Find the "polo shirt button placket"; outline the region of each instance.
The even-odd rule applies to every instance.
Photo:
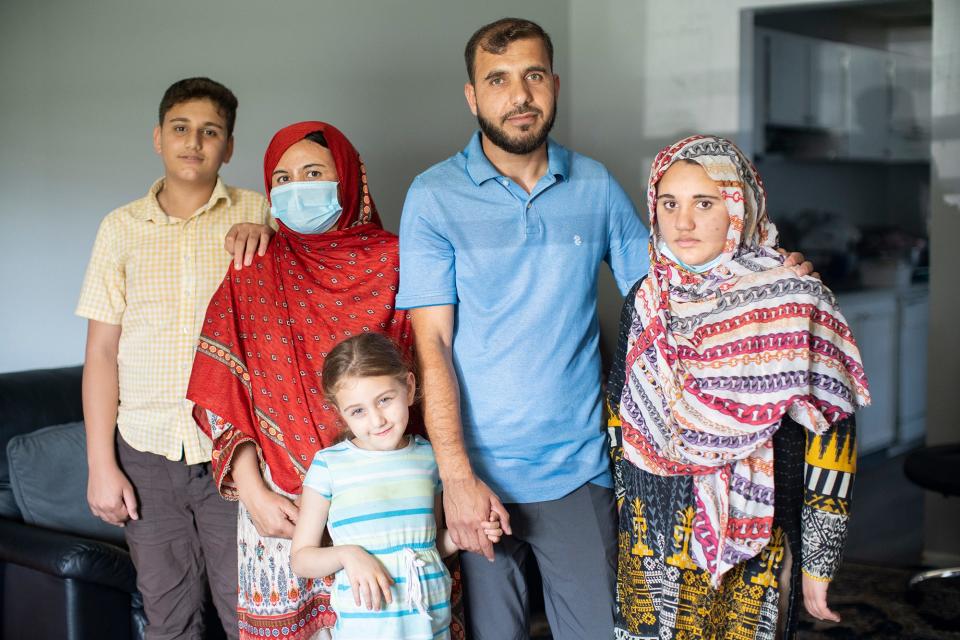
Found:
[[[523,212],[525,236],[533,236],[541,234],[541,228],[539,216],[536,209],[533,206],[533,201],[531,198],[523,207]]]

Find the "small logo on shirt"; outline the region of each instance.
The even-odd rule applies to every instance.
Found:
[[[574,235],[573,238],[574,244],[578,246],[582,245],[583,241],[580,235]]]

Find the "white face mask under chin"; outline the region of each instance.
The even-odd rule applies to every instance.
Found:
[[[708,262],[698,265],[689,265],[677,257],[669,248],[667,244],[664,240],[660,240],[657,246],[659,252],[666,257],[684,269],[692,272],[700,274],[708,272],[722,262],[723,256],[722,252]]]

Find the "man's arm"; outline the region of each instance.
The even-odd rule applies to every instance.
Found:
[[[491,511],[498,514],[504,531],[510,534],[509,515],[499,499],[473,472],[464,443],[459,404],[459,385],[452,361],[454,310],[452,304],[411,309],[420,367],[424,417],[431,444],[434,450],[444,491],[444,504],[447,526],[457,546],[465,550],[483,553],[490,561],[494,559],[493,546],[484,534],[482,524],[489,519]]]
[[[87,496],[90,509],[94,515],[108,523],[119,526],[129,519],[138,519],[137,504],[133,487],[118,465],[115,450],[115,432],[119,398],[119,386],[117,358],[121,326],[89,319],[82,387],[83,407],[86,435],[89,474]]]

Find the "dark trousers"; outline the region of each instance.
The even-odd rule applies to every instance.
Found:
[[[187,465],[182,461],[171,461],[159,455],[137,451],[118,436],[119,461],[135,489],[138,502],[140,519],[126,523],[125,535],[137,573],[137,585],[142,595],[148,622],[146,640],[204,639],[203,613],[208,582],[215,606],[228,638],[235,640],[239,635],[237,617],[237,504],[223,499],[218,495],[208,464]]]
[[[461,560],[468,617],[472,640],[526,640],[529,636],[529,595],[525,577],[527,564],[532,553],[542,576],[547,617],[555,640],[576,640],[612,638],[617,549],[615,502],[612,490],[587,483],[568,495],[557,500],[520,504],[507,504],[513,535],[504,537],[495,547],[496,558],[493,564],[480,554],[462,553]]]

